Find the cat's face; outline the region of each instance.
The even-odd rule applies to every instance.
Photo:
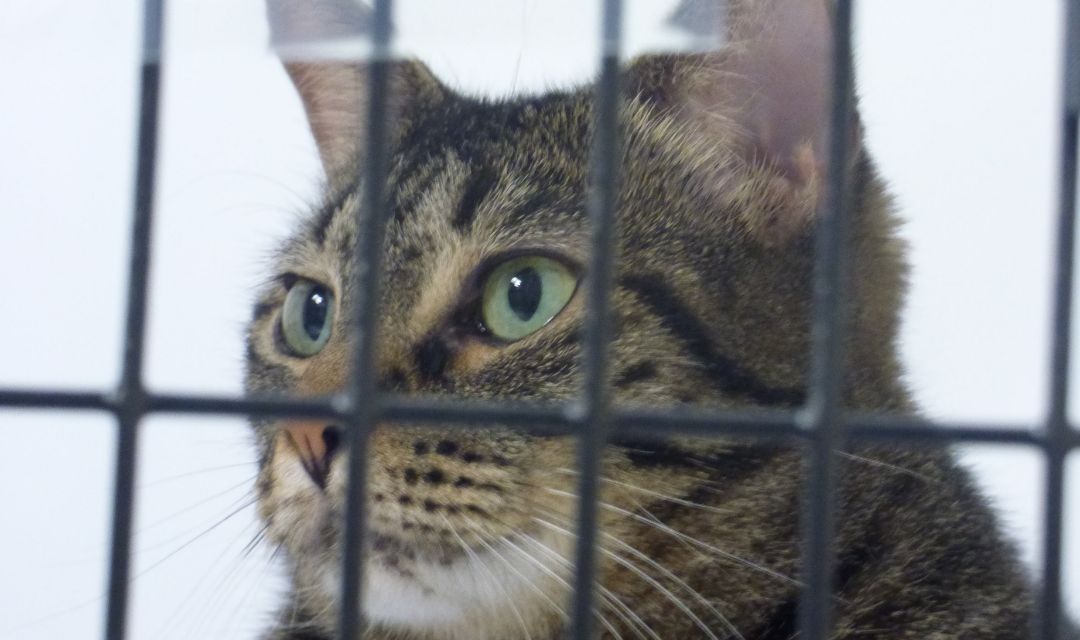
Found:
[[[588,91],[493,103],[461,98],[439,84],[417,63],[401,63],[395,71],[397,94],[377,339],[378,379],[383,390],[458,399],[568,401],[579,394],[585,268],[589,258],[588,202],[592,99]],[[618,207],[618,262],[613,304],[611,386],[615,406],[703,403],[714,406],[795,405],[800,401],[805,368],[813,221],[822,177],[814,160],[817,131],[800,132],[789,157],[766,163],[738,117],[716,110],[697,128],[683,80],[709,70],[701,58],[653,58],[627,72]],[[421,630],[439,628],[466,638],[482,627],[493,637],[519,625],[503,608],[508,601],[535,626],[558,624],[549,602],[564,602],[572,537],[576,475],[574,440],[493,427],[477,430],[381,424],[370,440],[366,613],[378,624]],[[358,148],[341,155],[323,138],[320,146],[335,184],[324,203],[282,249],[271,284],[261,294],[249,332],[248,391],[306,396],[334,394],[348,385],[354,344],[349,330],[356,294],[349,286],[363,171]],[[298,596],[312,624],[329,629],[335,617],[346,471],[340,444],[343,425],[325,421],[260,420],[255,424],[262,461],[258,487],[269,536],[288,552]],[[625,540],[636,535],[627,513],[642,496],[630,487],[648,487],[675,495],[699,479],[701,456],[741,455],[737,443],[680,440],[669,443],[618,442],[605,453],[603,528]],[[884,218],[868,223],[862,235],[871,279],[861,295],[883,297],[895,308],[897,256],[884,250],[889,226]],[[869,375],[894,378],[890,350],[870,346],[862,357]],[[308,101],[317,136],[318,116]]]

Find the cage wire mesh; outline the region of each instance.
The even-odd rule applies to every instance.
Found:
[[[845,304],[850,256],[846,238],[851,205],[846,143],[852,124],[852,0],[837,0],[834,6],[828,187],[817,242],[810,370],[805,407],[794,410],[623,409],[612,405],[607,386],[619,141],[619,83],[624,3],[620,0],[600,0],[602,14],[589,213],[592,226],[592,249],[586,277],[587,309],[584,337],[584,383],[580,399],[565,405],[458,402],[390,395],[377,389],[373,363],[377,292],[387,170],[388,64],[393,59],[392,0],[375,0],[372,14],[334,34],[274,33],[282,56],[369,57],[371,77],[366,119],[367,145],[361,228],[357,236],[354,285],[365,297],[357,305],[353,382],[345,395],[329,398],[240,398],[150,392],[144,383],[143,362],[162,70],[163,0],[145,0],[136,177],[122,377],[117,390],[82,392],[0,389],[0,408],[100,410],[116,416],[117,436],[105,638],[126,638],[135,472],[140,421],[149,414],[213,414],[336,418],[348,425],[349,477],[338,636],[355,639],[363,628],[362,591],[365,487],[369,436],[378,421],[457,423],[464,428],[492,423],[525,430],[537,428],[577,437],[580,475],[570,639],[593,637],[593,597],[600,458],[607,439],[618,437],[659,439],[676,434],[786,440],[802,443],[806,451],[808,480],[802,514],[804,581],[799,620],[800,638],[819,639],[829,637],[835,452],[839,444],[856,440],[933,444],[981,443],[1013,445],[1037,450],[1045,460],[1044,532],[1036,638],[1052,640],[1061,636],[1063,525],[1066,458],[1080,443],[1067,415],[1075,223],[1078,115],[1080,108],[1080,12],[1077,0],[1067,1],[1064,91],[1060,112],[1059,186],[1049,395],[1044,426],[1036,431],[1005,425],[965,425],[889,415],[845,412],[841,402],[844,361]]]

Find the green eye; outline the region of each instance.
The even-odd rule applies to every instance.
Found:
[[[281,319],[281,329],[285,341],[294,354],[303,357],[315,355],[323,349],[330,338],[333,320],[334,306],[334,299],[328,288],[316,282],[300,279],[292,286],[287,294]]]
[[[559,262],[542,256],[527,256],[509,260],[493,270],[484,283],[481,305],[482,321],[491,334],[500,339],[510,341],[521,339],[543,327],[563,309],[572,297],[577,285],[577,278],[568,268]]]

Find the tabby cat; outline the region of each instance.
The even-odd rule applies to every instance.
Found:
[[[626,66],[623,76],[622,137],[611,385],[616,406],[799,407],[805,396],[815,221],[824,191],[830,18],[826,0],[740,0],[727,8],[727,46],[712,53],[647,56]],[[377,340],[378,380],[385,391],[460,399],[566,401],[579,393],[584,269],[588,261],[589,164],[594,98],[590,88],[496,101],[461,97],[417,61],[392,63],[389,200]],[[552,640],[565,634],[574,542],[576,473],[573,439],[502,429],[421,428],[408,424],[380,426],[371,439],[364,603],[369,639]],[[788,639],[796,636],[800,572],[799,515],[804,486],[801,451],[774,443],[680,438],[663,442],[613,441],[603,456],[595,625],[601,638]],[[1033,595],[1023,570],[968,475],[943,451],[858,446],[841,453],[834,608],[836,638],[1017,639],[1028,634]],[[324,201],[279,252],[275,276],[260,295],[249,330],[248,391],[254,394],[332,395],[348,385],[352,348],[349,278],[364,171],[365,65],[292,60],[285,64],[300,93],[329,181]],[[259,504],[270,538],[287,557],[292,588],[268,640],[330,639],[335,633],[346,465],[341,423],[259,419],[253,423],[260,451]],[[913,411],[894,343],[907,273],[895,215],[857,128],[852,143],[854,277],[846,404],[861,410]],[[349,0],[308,3],[271,0],[271,20],[279,35],[314,30],[332,34],[366,18]]]

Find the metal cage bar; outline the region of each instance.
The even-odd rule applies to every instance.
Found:
[[[624,410],[612,409],[611,437],[662,439],[672,435],[715,436],[798,440],[811,438],[802,415],[792,411],[768,409],[713,410],[681,407],[668,410],[637,408]],[[434,424],[467,428],[474,423],[498,423],[500,427],[569,435],[576,433],[575,423],[581,408],[576,406],[515,403],[465,402],[404,397],[386,394],[376,410],[380,420],[415,423],[418,427]],[[1045,433],[1025,424],[950,421],[939,422],[908,416],[861,412],[844,416],[846,441],[908,442],[916,444],[1011,444],[1044,449],[1051,445]],[[170,414],[348,419],[351,415],[347,398],[232,397],[146,393],[144,397],[145,414]],[[1,389],[0,408],[12,409],[116,411],[118,395],[112,392],[24,390]],[[1080,432],[1066,428],[1065,450],[1080,449]]]
[[[359,638],[365,626],[362,609],[364,562],[362,553],[367,519],[365,504],[367,478],[369,437],[376,423],[379,398],[375,360],[379,278],[386,212],[388,95],[392,60],[390,55],[392,0],[375,0],[371,58],[368,64],[368,107],[366,115],[366,143],[362,202],[353,259],[352,289],[356,296],[355,347],[349,418],[346,423],[349,469],[346,497],[343,550],[340,589],[338,638],[345,640]]]
[[[139,423],[148,414],[165,413],[334,418],[346,422],[350,465],[342,568],[339,637],[352,640],[362,629],[364,511],[368,437],[379,420],[478,428],[486,424],[579,437],[579,522],[570,638],[586,640],[592,631],[592,585],[596,574],[597,498],[602,447],[610,436],[661,439],[677,434],[778,439],[807,444],[809,480],[804,508],[803,560],[806,577],[799,622],[802,638],[828,638],[834,485],[833,448],[847,441],[888,441],[942,446],[960,443],[992,443],[1035,447],[1046,459],[1045,518],[1042,588],[1035,638],[1055,640],[1061,637],[1063,604],[1061,570],[1066,456],[1080,447],[1080,435],[1067,416],[1077,177],[1077,141],[1080,99],[1080,0],[1066,0],[1065,73],[1059,175],[1059,200],[1050,394],[1046,423],[1040,431],[1024,425],[939,423],[906,416],[842,412],[843,349],[849,204],[848,143],[852,118],[851,24],[854,0],[835,1],[829,183],[815,262],[815,302],[808,406],[802,410],[617,409],[609,405],[607,371],[619,149],[619,64],[622,0],[603,0],[601,71],[594,118],[593,181],[589,207],[593,229],[583,361],[584,383],[581,401],[567,405],[460,402],[379,394],[373,364],[387,164],[387,92],[391,67],[391,0],[375,0],[363,203],[351,282],[358,293],[353,380],[347,395],[324,398],[241,398],[151,393],[144,388],[142,376],[156,164],[164,0],[145,0],[136,175],[122,376],[116,392],[0,389],[0,408],[104,410],[117,416],[117,445],[105,638],[124,640],[128,601],[132,523]]]
[[[145,390],[143,386],[143,363],[154,193],[156,171],[161,75],[161,62],[164,13],[164,0],[146,0],[144,4],[143,31],[133,224],[128,275],[128,289],[122,376],[113,407],[117,420],[117,438],[105,637],[109,640],[125,639],[129,589],[132,528],[139,425],[145,411]]]
[[[602,0],[601,75],[596,89],[589,215],[592,226],[591,255],[586,281],[587,305],[585,322],[583,363],[584,385],[580,411],[575,421],[578,433],[578,523],[576,532],[574,589],[568,638],[592,638],[594,585],[596,572],[596,547],[601,456],[611,426],[608,352],[612,317],[610,305],[616,247],[615,216],[618,194],[619,155],[620,57],[622,30],[622,0]]]
[[[814,302],[811,332],[811,365],[805,414],[807,427],[811,434],[802,533],[803,547],[802,562],[804,581],[799,610],[800,637],[809,640],[823,640],[829,636],[832,591],[833,535],[836,485],[835,452],[842,442],[846,338],[848,306],[851,206],[849,156],[853,112],[852,91],[851,25],[854,0],[838,0],[835,5],[831,62],[831,113],[829,122],[828,183],[824,205],[819,213],[814,272]]]
[[[1045,430],[1045,501],[1042,582],[1035,636],[1043,640],[1056,640],[1063,635],[1062,552],[1065,470],[1069,436],[1068,409],[1068,390],[1070,370],[1070,342],[1074,271],[1074,246],[1076,209],[1078,113],[1080,109],[1080,29],[1080,7],[1075,0],[1066,0],[1066,40],[1064,48],[1064,74],[1059,167],[1059,200],[1055,270],[1053,324],[1051,355],[1049,410]]]

